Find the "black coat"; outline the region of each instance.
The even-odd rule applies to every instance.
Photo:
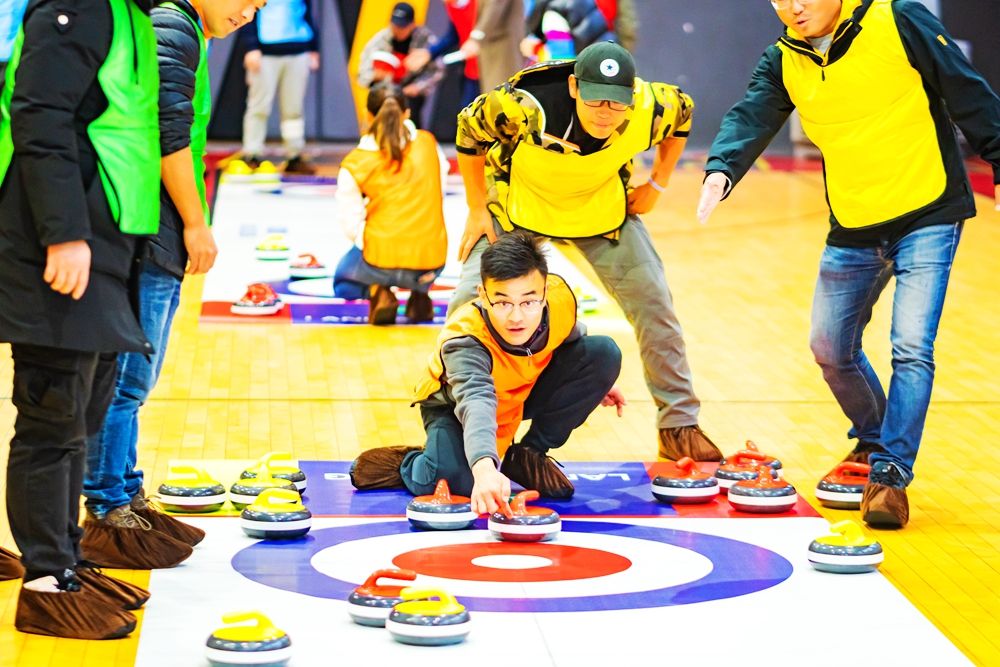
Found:
[[[200,50],[199,37],[190,21],[174,9],[155,6],[150,15],[156,32],[158,65],[160,78],[159,105],[159,122],[161,155],[168,156],[189,146],[194,115],[193,101]],[[160,231],[148,240],[144,254],[145,258],[179,279],[183,279],[188,256],[183,240],[183,221],[165,188],[161,184],[160,199]],[[176,0],[175,4],[197,21],[197,12],[184,0]]]
[[[107,101],[95,78],[107,55],[112,31],[110,8],[106,0],[31,0],[24,17],[25,38],[11,106],[14,154],[0,192],[0,341],[96,352],[152,352],[138,321],[135,274],[138,237],[122,234],[111,216],[97,171],[94,151],[85,128],[106,109]],[[53,291],[43,280],[48,245],[87,239],[92,253],[89,287],[79,301]]]

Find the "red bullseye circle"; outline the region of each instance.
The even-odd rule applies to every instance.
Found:
[[[442,578],[475,581],[504,582],[543,582],[573,580],[607,576],[627,570],[633,563],[623,556],[600,550],[573,546],[535,543],[490,542],[486,543],[458,544],[418,549],[397,555],[393,560],[394,565],[400,568],[413,570],[420,574]],[[479,557],[521,555],[541,557],[551,561],[550,565],[520,569],[497,568],[479,565],[471,562]]]

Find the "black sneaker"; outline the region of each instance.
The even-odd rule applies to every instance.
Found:
[[[308,175],[314,175],[317,169],[303,156],[299,155],[288,159],[284,168],[285,174]]]
[[[848,462],[868,464],[870,455],[874,453],[884,453],[885,449],[877,443],[859,441],[858,445],[843,459],[843,462]]]

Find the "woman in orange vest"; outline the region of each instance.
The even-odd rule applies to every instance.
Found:
[[[423,377],[415,387],[414,402],[419,404],[427,438],[425,447],[381,447],[364,452],[351,467],[351,479],[356,489],[405,488],[417,495],[431,493],[439,479],[446,479],[454,492],[472,497],[472,509],[478,513],[496,511],[506,503],[512,481],[552,499],[572,497],[575,487],[546,453],[565,444],[573,430],[580,426],[598,405],[617,406],[619,415],[625,402],[619,390],[612,388],[621,368],[621,352],[611,337],[588,335],[578,319],[574,293],[560,277],[549,274],[539,240],[521,231],[503,235],[483,253],[479,299],[456,309],[446,322]],[[526,418],[532,424],[518,444],[512,443],[519,425]]]
[[[346,235],[355,244],[338,264],[334,278],[334,296],[347,299],[369,299],[369,322],[374,325],[395,323],[398,303],[392,287],[410,289],[405,314],[410,323],[434,321],[434,310],[428,291],[444,267],[447,250],[447,240],[443,211],[443,188],[448,170],[448,162],[433,136],[425,131],[417,130],[410,120],[405,97],[399,88],[390,84],[377,84],[370,89],[367,101],[370,129],[341,163],[337,188],[338,219]]]

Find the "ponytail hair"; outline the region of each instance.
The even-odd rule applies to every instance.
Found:
[[[381,152],[389,158],[391,162],[400,165],[405,151],[410,141],[409,133],[403,124],[403,116],[408,107],[406,99],[399,87],[389,83],[376,83],[369,91],[366,105],[368,112],[374,116],[370,130]]]

